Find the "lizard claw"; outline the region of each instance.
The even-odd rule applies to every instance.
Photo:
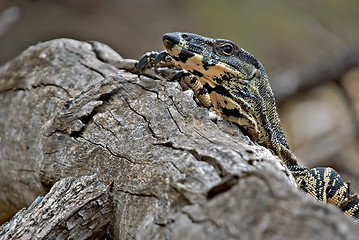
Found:
[[[164,61],[166,61],[169,56],[169,55],[166,51],[162,51],[156,54],[158,55],[154,58],[153,63],[154,67],[155,66],[161,62]]]
[[[153,52],[148,52],[143,55],[139,60],[134,70],[137,74],[140,80],[140,76],[144,68],[145,68],[152,65],[154,60],[159,54],[160,53],[156,52],[152,51]]]
[[[189,76],[192,75],[185,70],[181,70],[183,71],[179,71],[175,74],[173,76],[171,79],[171,81],[177,81],[181,79],[185,79],[184,78]]]
[[[161,62],[170,62],[172,59],[169,54],[165,51],[158,52],[152,51],[153,52],[148,52],[141,57],[136,65],[135,69],[134,70],[137,74],[139,78],[143,70],[147,67],[156,67]]]

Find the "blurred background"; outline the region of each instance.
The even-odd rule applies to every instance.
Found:
[[[269,1],[249,0],[174,0],[170,1],[160,0],[75,0],[0,0],[0,66],[9,61],[28,47],[37,43],[57,38],[72,38],[85,41],[94,40],[107,44],[125,58],[138,58],[148,50],[162,51],[161,37],[165,32],[180,31],[193,32],[205,36],[230,39],[256,56],[262,63],[271,79],[278,104],[281,118],[286,135],[292,150],[300,158],[300,162],[308,167],[319,166],[331,166],[338,170],[346,180],[350,180],[354,189],[359,193],[359,0],[318,0],[314,1],[276,0]]]

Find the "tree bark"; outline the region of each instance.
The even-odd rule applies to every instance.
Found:
[[[20,210],[11,220],[0,227],[0,239],[33,239],[34,237],[38,239],[77,239],[100,238],[106,234],[106,227],[111,220],[113,215],[113,211],[111,199],[105,186],[97,181],[95,175],[82,177],[78,179],[69,178],[65,178],[56,183],[48,194],[44,197],[39,197],[31,204],[29,208]]]
[[[61,215],[59,209],[76,205],[79,209],[85,204],[75,197],[68,198],[63,184],[83,182],[81,189],[98,187],[110,204],[105,204],[106,200],[95,206],[110,220],[106,238],[111,239],[319,239],[356,239],[359,234],[359,230],[354,220],[342,214],[339,210],[315,201],[297,189],[289,172],[270,151],[253,143],[233,124],[215,117],[208,110],[197,105],[191,91],[183,91],[179,83],[168,81],[173,72],[165,68],[159,68],[159,78],[151,68],[140,79],[132,72],[136,61],[123,59],[108,46],[95,42],[86,43],[68,39],[60,39],[34,45],[0,69],[0,207],[3,219],[36,200],[27,210],[21,210],[12,220],[1,227],[0,233],[5,234],[13,227],[25,229],[26,225],[13,225],[26,222],[26,212],[30,213],[39,205],[37,198],[49,192],[39,203],[48,206],[54,197],[65,201],[54,201],[51,207],[58,216],[57,222],[68,220],[69,215]],[[60,234],[51,223],[51,218],[41,217],[32,227],[50,226],[46,231]],[[106,220],[100,223],[90,229],[101,229],[106,226]],[[39,229],[34,229],[32,237],[43,238]],[[109,188],[93,186],[97,179]],[[90,230],[94,234],[85,238],[97,238],[99,231]],[[82,177],[94,174],[98,177]],[[58,235],[60,239],[69,235]],[[113,202],[113,213],[110,207]]]

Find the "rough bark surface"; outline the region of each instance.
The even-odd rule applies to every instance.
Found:
[[[70,178],[66,178],[56,183],[48,194],[44,197],[39,197],[32,203],[28,209],[20,210],[11,220],[0,227],[0,239],[32,239],[35,237],[38,239],[78,239],[100,238],[106,234],[106,227],[111,220],[113,215],[112,201],[105,185],[98,182],[95,176],[86,176],[78,179]]]
[[[132,71],[135,61],[125,60],[107,46],[96,42],[86,43],[68,39],[58,39],[30,47],[17,58],[0,68],[0,207],[3,220],[10,214],[30,204],[38,197],[46,194],[53,185],[49,194],[62,186],[61,179],[71,177],[75,178],[96,173],[99,180],[106,185],[111,185],[111,201],[114,206],[113,217],[107,230],[107,239],[357,239],[359,230],[354,220],[342,214],[339,210],[315,201],[297,189],[288,171],[270,151],[253,143],[239,131],[237,126],[212,116],[208,110],[197,105],[191,91],[183,91],[179,83],[167,81],[171,72],[164,68],[159,70],[163,77],[159,79],[142,76],[140,80]],[[22,212],[29,211],[38,205],[36,200],[31,206],[13,217],[21,219],[2,225],[2,233],[23,218]],[[81,207],[81,201],[75,198],[61,203],[70,206],[76,202]],[[107,215],[104,202],[96,206]],[[49,218],[43,217],[41,224],[49,224]],[[154,76],[153,70],[147,70],[147,76]],[[47,194],[39,204],[50,204],[45,201]]]

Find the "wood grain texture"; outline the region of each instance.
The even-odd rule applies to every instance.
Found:
[[[20,210],[11,220],[0,227],[0,239],[80,239],[99,238],[105,235],[107,226],[112,219],[113,213],[112,202],[107,187],[98,181],[95,175],[81,177],[77,179],[71,178],[65,178],[55,184],[47,194],[43,197],[39,197],[26,209]]]

